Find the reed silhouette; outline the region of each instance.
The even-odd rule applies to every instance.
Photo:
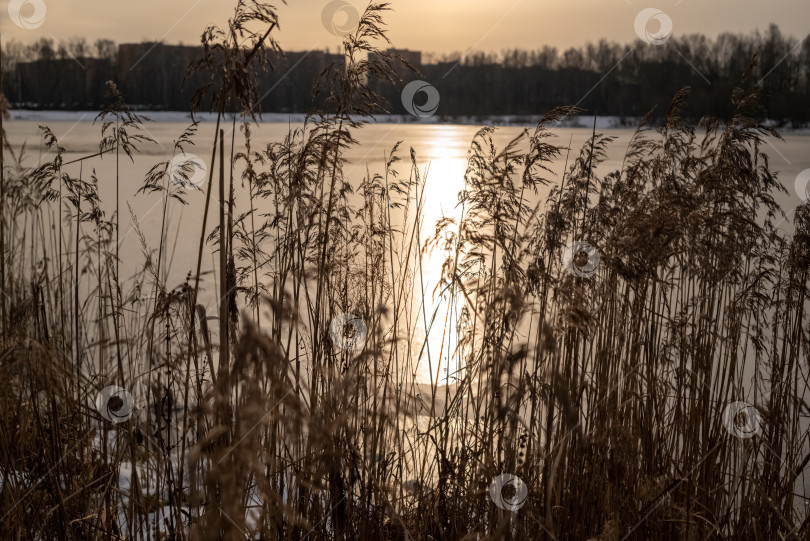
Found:
[[[558,107],[501,149],[493,141],[494,128],[482,128],[471,143],[458,217],[425,224],[426,164],[400,144],[390,149],[382,172],[349,170],[344,154],[365,122],[386,106],[370,85],[379,79],[396,82],[399,59],[389,53],[383,17],[390,6],[371,2],[344,43],[345,63],[326,72],[314,89],[324,104],[282,140],[256,148],[250,121],[258,117],[255,73],[278,47],[272,36],[279,23],[274,6],[240,0],[226,28],[208,27],[201,38],[207,55],[189,69],[210,79],[197,95],[197,105],[210,102],[217,116],[205,183],[205,208],[197,258],[180,287],[165,280],[171,236],[165,221],[172,206],[185,204],[194,164],[156,163],[136,196],[157,200],[163,214],[159,239],[138,235],[144,261],[131,281],[120,278],[119,209],[109,217],[100,207],[98,184],[118,182],[120,150],[130,157],[148,142],[120,93],[111,85],[98,154],[67,165],[57,136],[43,127],[50,160],[33,169],[5,139],[2,179],[3,313],[0,359],[0,531],[6,539],[433,539],[806,539],[810,532],[803,481],[809,460],[807,430],[807,312],[810,209],[798,206],[790,236],[774,196],[783,189],[762,149],[776,131],[757,122],[757,86],[745,77],[732,97],[733,117],[690,125],[679,118],[689,89],[676,94],[661,126],[640,125],[618,171],[600,168],[613,139],[596,132],[578,152],[557,142],[554,125],[578,109]],[[494,504],[489,485],[502,473],[518,476],[528,490],[514,513]],[[431,251],[445,255],[441,281],[434,293],[421,287],[422,259]],[[756,434],[740,434],[751,422],[723,414],[738,401],[750,402]],[[194,123],[175,140],[173,159],[191,148],[200,125]],[[424,347],[424,336],[439,330],[459,337],[437,351]],[[115,152],[116,178],[97,178],[92,164]],[[199,300],[204,285],[219,299],[217,314],[208,314]],[[451,361],[457,368],[424,384],[414,377],[420,364],[439,376]],[[363,320],[367,336],[355,325],[329,329],[344,312]],[[201,272],[202,257],[219,256],[215,279]],[[455,310],[428,312],[434,294]],[[567,155],[567,167],[558,179],[549,164]],[[99,392],[112,384],[126,390],[98,401]],[[213,198],[218,223],[206,222]]]

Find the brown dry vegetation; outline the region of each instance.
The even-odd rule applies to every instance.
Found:
[[[145,260],[134,282],[119,280],[118,210],[109,218],[99,207],[97,183],[119,181],[87,174],[94,159],[113,159],[121,166],[149,139],[112,85],[110,106],[100,114],[103,155],[68,165],[53,133],[43,130],[54,159],[31,170],[7,143],[2,191],[2,359],[0,363],[0,534],[5,539],[648,539],[808,539],[805,472],[810,459],[807,426],[808,265],[810,261],[810,209],[798,207],[791,237],[773,195],[782,189],[762,152],[764,137],[776,135],[756,121],[756,89],[745,80],[732,98],[737,112],[724,122],[708,119],[695,128],[678,117],[687,92],[676,95],[663,126],[638,128],[621,169],[604,175],[598,167],[612,138],[595,133],[558,179],[548,165],[569,151],[555,142],[553,125],[574,109],[559,108],[503,149],[494,147],[491,128],[480,130],[471,146],[459,221],[421,222],[425,180],[412,153],[406,177],[397,173],[399,148],[392,149],[384,171],[344,177],[344,155],[363,117],[382,108],[365,81],[395,79],[391,56],[364,57],[385,42],[382,5],[369,6],[355,34],[345,37],[347,63],[325,74],[318,89],[328,104],[282,141],[254,149],[247,121],[234,140],[222,136],[227,110],[252,118],[256,87],[251,73],[274,45],[275,9],[241,0],[227,28],[205,31],[206,58],[192,68],[212,75],[198,97],[219,113],[205,192],[206,213],[215,204],[217,223],[204,225],[186,283],[173,288],[163,279],[170,234],[141,239]],[[421,301],[420,262],[430,248],[448,254],[438,295],[459,300],[460,314],[412,314]],[[166,162],[152,168],[138,197],[159,198],[164,213],[187,196]],[[123,424],[105,420],[95,404],[98,391],[114,383],[134,395],[135,411]],[[497,507],[488,494],[491,481],[503,472],[524,480],[529,496],[515,514]],[[330,321],[341,312],[357,314],[369,329],[361,350],[340,349],[329,335]],[[761,429],[752,439],[733,436],[722,414],[733,401],[748,401],[759,411]],[[435,325],[461,337],[454,351],[424,351],[414,333]],[[429,363],[432,374],[453,357],[462,365],[448,385],[418,385],[413,376],[417,363]],[[580,240],[598,248],[599,264],[588,277],[582,252],[566,267],[565,247]],[[221,300],[215,319],[197,304],[205,281]],[[201,257],[219,257],[217,283],[201,275]],[[177,139],[176,154],[193,143],[196,123]],[[536,207],[530,204],[542,188],[551,195]],[[127,403],[113,398],[106,410],[126,410]]]

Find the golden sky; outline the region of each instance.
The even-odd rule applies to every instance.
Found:
[[[624,43],[637,39],[634,30],[634,18],[643,8],[654,7],[670,15],[674,36],[698,32],[713,36],[723,31],[746,32],[766,28],[770,22],[778,24],[784,33],[803,39],[810,30],[810,0],[660,0],[653,4],[634,0],[392,0],[393,12],[387,17],[390,38],[397,47],[440,53],[475,51],[498,51],[512,47],[532,49],[548,44],[561,48],[580,45],[603,38]],[[234,0],[1,0],[0,4],[40,2],[46,7],[43,23],[38,28],[25,30],[12,23],[5,8],[1,11],[0,28],[4,41],[11,38],[27,42],[43,36],[64,40],[77,34],[88,39],[109,38],[119,42],[162,40],[166,43],[197,44],[203,28],[209,23],[223,24],[232,13]],[[328,32],[321,21],[321,13],[330,0],[290,0],[286,7],[277,0],[282,29],[278,36],[284,50],[335,49],[341,40]],[[23,16],[30,16],[35,8],[29,4],[21,7]],[[360,10],[367,4],[358,0],[345,0]]]

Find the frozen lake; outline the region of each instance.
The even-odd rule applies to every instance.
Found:
[[[441,217],[455,215],[458,192],[462,189],[468,148],[480,126],[473,125],[392,123],[369,124],[352,133],[359,142],[345,153],[349,163],[344,169],[345,178],[356,187],[367,173],[383,173],[386,156],[398,142],[402,142],[398,154],[401,160],[395,168],[403,178],[411,171],[409,148],[413,147],[422,178],[427,174],[424,230],[422,239],[432,232],[434,222]],[[161,225],[162,196],[136,194],[150,168],[158,162],[171,159],[174,141],[188,125],[179,114],[157,114],[160,120],[146,124],[146,133],[157,142],[142,145],[132,164],[122,153],[121,162],[121,274],[126,282],[143,266],[144,257],[139,238],[131,226],[127,205],[131,206],[150,249],[156,249]],[[18,149],[26,144],[25,164],[32,166],[54,158],[41,143],[40,124],[47,124],[66,150],[65,163],[98,152],[102,126],[93,123],[94,113],[17,113],[4,124],[11,144]],[[169,205],[167,287],[172,288],[181,284],[189,273],[194,273],[205,200],[204,191],[188,191],[186,206],[173,202]],[[788,134],[783,141],[769,140],[765,150],[788,193],[777,197],[789,219],[781,225],[789,230],[793,211],[801,201],[794,191],[795,179],[800,172],[810,167],[810,135]],[[86,180],[94,170],[98,179],[102,207],[110,218],[115,208],[115,156],[111,153],[87,161],[66,166],[64,170],[73,176],[83,175]],[[626,148],[634,131],[626,128],[609,128],[602,131],[617,138],[609,148],[607,160],[596,171],[600,177],[621,167]],[[218,272],[218,259],[211,250],[206,250],[202,264],[203,279],[199,302],[207,306],[208,313],[215,313],[217,300],[213,278]],[[252,148],[262,150],[268,143],[282,141],[291,127],[302,127],[300,123],[267,122],[253,127]],[[591,129],[561,126],[554,129],[557,145],[566,146],[570,143],[572,160],[590,136]],[[216,123],[202,122],[193,146],[185,149],[209,164]],[[426,255],[423,265],[425,291],[432,291],[441,271],[442,255]],[[500,148],[519,135],[523,127],[507,126],[496,128],[495,141]],[[219,222],[216,191],[209,209],[208,232]],[[248,189],[241,190],[240,171],[234,171],[238,213],[248,209],[238,198]],[[550,166],[558,183],[565,164],[564,155]],[[236,132],[237,153],[243,141],[241,132]],[[223,125],[229,141],[231,126],[229,122]],[[547,194],[541,192],[537,196],[544,200]]]

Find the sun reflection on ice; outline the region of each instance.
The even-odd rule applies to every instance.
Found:
[[[449,254],[439,246],[429,245],[422,253],[421,276],[420,281],[420,268],[416,268],[415,285],[417,298],[424,298],[424,305],[420,302],[415,306],[417,321],[414,337],[417,341],[416,346],[422,349],[417,376],[421,382],[436,382],[441,385],[450,384],[458,377],[459,359],[454,354],[457,343],[456,324],[463,304],[457,291],[451,302],[447,291],[443,291],[438,287],[441,281],[442,267]],[[463,209],[458,203],[458,193],[464,189],[464,175],[467,164],[465,159],[450,157],[459,155],[458,149],[453,148],[461,140],[454,127],[445,127],[431,139],[426,164],[417,156],[421,185],[419,189],[422,219],[419,232],[420,245],[424,250],[426,239],[434,237],[437,221],[447,217],[453,219],[454,223],[446,227],[445,232],[457,233]],[[420,284],[423,294],[419,293]]]

